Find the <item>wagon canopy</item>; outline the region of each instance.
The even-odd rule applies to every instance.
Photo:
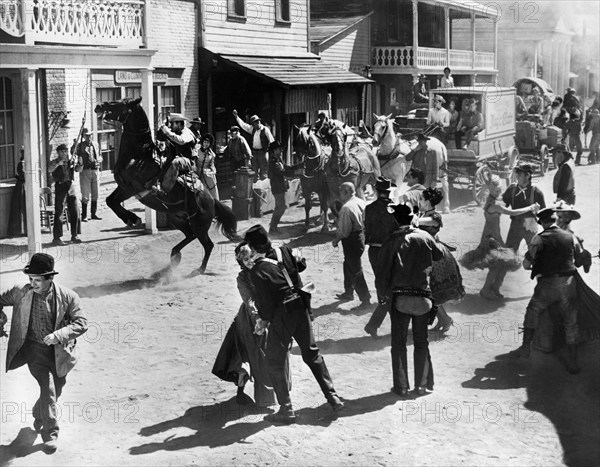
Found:
[[[538,87],[546,101],[553,102],[555,98],[555,93],[547,82],[542,79],[533,77],[525,77],[517,80],[512,86],[517,89],[517,94],[521,96],[526,96],[530,95],[534,87]]]

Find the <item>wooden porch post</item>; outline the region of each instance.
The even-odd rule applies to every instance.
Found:
[[[499,18],[495,18],[494,23],[493,42],[494,40],[494,69],[497,70],[498,68],[497,62],[498,50],[498,28]]]
[[[445,25],[445,34],[446,56],[446,66],[449,67],[451,66],[450,61],[450,20],[449,9],[447,6],[445,9],[444,7]]]
[[[40,171],[39,136],[37,114],[36,69],[21,69],[22,100],[23,114],[23,133],[25,181],[25,189],[27,216],[28,252],[30,257],[42,249],[42,243],[40,213]]]
[[[154,129],[154,113],[153,90],[153,82],[152,69],[141,69],[141,86],[142,106],[147,114],[151,131]],[[148,207],[145,207],[145,230],[147,233],[154,234],[158,233],[156,221],[156,212]]]
[[[476,30],[475,25],[475,13],[473,10],[471,13],[471,37],[472,57],[472,61],[471,68],[474,69],[475,67],[475,49],[476,45],[475,34]]]
[[[418,0],[412,0],[413,20],[413,64],[415,68],[419,68],[418,51]]]

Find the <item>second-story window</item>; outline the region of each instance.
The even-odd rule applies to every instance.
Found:
[[[246,19],[246,0],[228,0],[228,19]]]
[[[275,0],[275,4],[276,20],[278,22],[288,23],[291,21],[290,14],[290,0]]]

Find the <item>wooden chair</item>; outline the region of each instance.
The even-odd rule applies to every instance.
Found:
[[[49,207],[47,205],[47,197],[52,195],[52,191],[50,187],[44,187],[40,189],[40,193],[39,197],[40,201],[40,221],[42,229],[46,228],[52,232],[54,221],[54,211],[55,211],[53,206]],[[62,214],[60,218],[62,223],[66,226],[67,231],[69,230],[68,215],[68,209],[65,204]]]

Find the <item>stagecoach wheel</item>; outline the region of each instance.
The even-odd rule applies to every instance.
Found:
[[[543,177],[547,171],[549,166],[549,151],[548,146],[544,145],[543,144],[540,148],[540,175]]]
[[[506,182],[507,186],[517,181],[515,171],[513,170],[519,163],[520,157],[519,150],[514,146],[509,149],[507,156],[507,164],[506,168],[507,172]]]
[[[485,165],[478,168],[475,173],[473,187],[473,193],[474,199],[479,206],[484,205],[489,194],[489,182],[491,174],[491,169]]]

